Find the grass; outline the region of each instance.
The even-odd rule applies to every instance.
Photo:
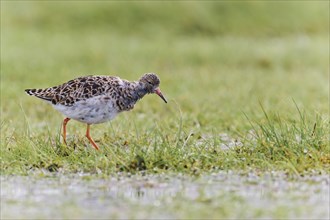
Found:
[[[2,168],[4,173],[18,173],[25,174],[31,170],[43,168],[51,172],[60,171],[66,173],[73,173],[80,172],[109,174],[121,171],[133,173],[143,170],[154,173],[170,171],[194,174],[219,170],[257,170],[261,171],[278,170],[283,170],[293,174],[303,174],[307,172],[328,172],[329,157],[327,136],[329,127],[319,116],[313,122],[307,122],[303,115],[301,119],[292,122],[284,121],[276,114],[272,120],[265,112],[266,121],[263,123],[251,122],[252,130],[246,135],[238,135],[235,141],[222,140],[218,134],[203,137],[190,131],[190,133],[179,127],[170,134],[166,134],[173,130],[155,126],[151,129],[144,128],[140,131],[133,130],[136,125],[129,125],[126,120],[119,131],[112,132],[111,128],[105,131],[102,137],[97,139],[102,147],[101,153],[92,149],[82,135],[72,138],[69,143],[69,147],[62,144],[58,134],[54,138],[49,130],[37,135],[31,135],[18,139],[14,133],[5,142],[2,151]],[[220,144],[233,145],[231,150],[223,150]],[[127,129],[126,133],[121,129]]]
[[[152,173],[167,172],[197,174],[218,170],[253,170],[257,171],[280,170],[288,173],[301,175],[314,172],[329,173],[330,164],[329,141],[329,20],[328,2],[257,2],[192,2],[140,3],[100,2],[93,4],[86,2],[75,2],[55,4],[51,2],[12,2],[6,1],[1,4],[1,174],[26,174],[35,169],[44,169],[54,172],[74,173],[79,172],[111,174],[118,171],[134,173],[143,170]],[[92,126],[91,133],[103,150],[95,151],[84,137],[85,125],[69,121],[69,145],[65,146],[60,139],[60,128],[63,117],[47,104],[24,94],[24,88],[40,88],[57,85],[78,76],[92,74],[118,75],[129,80],[137,80],[144,72],[157,72],[161,79],[161,89],[170,102],[166,105],[154,95],[146,97],[138,103],[133,111],[121,114],[113,122]],[[282,16],[277,16],[280,9]]]

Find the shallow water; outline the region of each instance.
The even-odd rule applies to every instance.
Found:
[[[259,176],[254,173],[243,174],[232,172],[220,172],[196,177],[185,176],[179,174],[139,175],[125,176],[118,174],[112,177],[103,177],[88,175],[54,175],[6,176],[1,176],[1,219],[16,218],[22,219],[51,218],[132,218],[208,218],[248,217],[293,218],[297,217],[306,218],[329,219],[329,175],[320,175],[290,178],[281,173],[267,173]]]

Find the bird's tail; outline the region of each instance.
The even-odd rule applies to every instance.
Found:
[[[40,95],[44,94],[45,90],[43,89],[25,89],[26,94],[33,96],[42,96]]]
[[[25,89],[26,94],[33,96],[35,96],[38,92],[37,93],[38,89]]]
[[[50,96],[48,89],[25,89],[26,94],[31,95],[29,96],[34,96],[41,99],[48,101],[51,101],[52,100],[52,96]]]

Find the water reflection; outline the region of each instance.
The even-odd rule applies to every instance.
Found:
[[[106,178],[99,178],[95,176],[83,176],[79,175],[67,176],[57,175],[40,178],[36,175],[28,176],[1,176],[1,218],[19,218],[26,215],[31,218],[42,217],[62,218],[71,214],[72,210],[79,210],[78,216],[88,216],[92,218],[100,217],[105,213],[118,215],[122,217],[129,217],[130,214],[122,211],[133,209],[138,205],[142,206],[165,207],[178,202],[210,202],[214,204],[221,204],[229,199],[235,201],[251,204],[255,207],[266,208],[278,205],[298,206],[307,204],[318,212],[328,214],[329,210],[327,204],[329,204],[329,175],[300,177],[290,180],[282,173],[270,173],[260,176],[251,173],[243,175],[235,172],[223,172],[199,177],[191,177],[180,175],[138,175],[129,177],[120,175]],[[164,211],[166,217],[165,209],[160,208],[160,212]]]

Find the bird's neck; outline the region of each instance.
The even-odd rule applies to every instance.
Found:
[[[123,100],[122,100],[127,106],[134,105],[138,100],[142,98],[148,93],[143,83],[142,83],[138,81],[134,81],[132,82],[126,81],[124,86],[125,88],[123,92],[122,93]]]
[[[131,95],[133,99],[135,102],[142,98],[148,93],[146,88],[145,87],[143,83],[136,81],[138,82],[133,82],[132,85],[133,83],[133,88],[131,92]]]

